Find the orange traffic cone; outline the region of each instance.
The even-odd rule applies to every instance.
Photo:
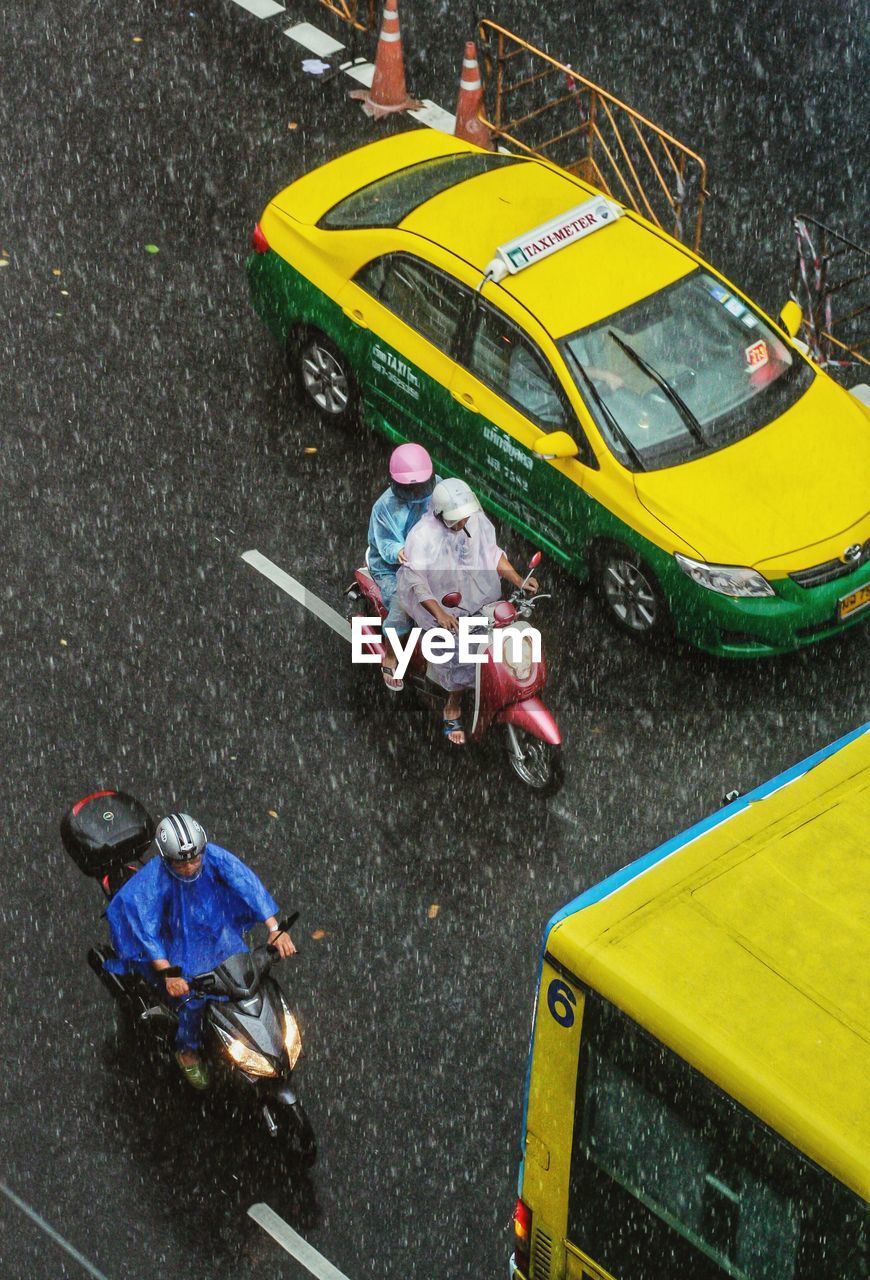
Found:
[[[376,56],[374,73],[371,88],[351,91],[350,97],[361,101],[366,114],[377,119],[389,114],[423,107],[421,102],[408,96],[406,89],[400,31],[396,0],[385,0],[385,5]]]
[[[456,110],[455,136],[473,143],[484,149],[495,150],[489,128],[481,122],[478,116],[482,100],[482,86],[474,41],[466,42]]]

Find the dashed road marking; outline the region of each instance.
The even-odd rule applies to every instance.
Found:
[[[258,551],[252,550],[243,553],[242,559],[266,577],[328,626],[346,641],[351,642],[351,629],[349,623],[334,609]]]
[[[21,1199],[4,1183],[0,1181],[0,1191],[20,1210],[72,1258],[95,1280],[108,1280],[108,1278],[92,1264],[76,1249],[70,1244],[47,1222],[34,1210]],[[324,1280],[333,1280],[328,1273],[324,1273]]]
[[[305,22],[301,22],[284,30],[284,35],[292,39],[313,53],[321,57],[327,57],[345,48],[344,44],[336,40],[312,24]]]
[[[249,12],[259,19],[263,19],[271,17],[278,13],[286,11],[286,7],[275,0],[233,0],[237,5]]]
[[[319,1280],[348,1280],[348,1278],[327,1260],[265,1203],[257,1203],[248,1208],[248,1215],[255,1221],[283,1248]]]
[[[452,135],[455,130],[456,117],[429,99],[423,99],[423,108],[409,111],[409,114],[418,121],[439,131]]]
[[[345,73],[351,78],[357,81],[366,88],[371,88],[375,69],[373,63],[367,62],[348,68]]]
[[[299,22],[283,30],[283,34],[320,58],[329,58],[347,47],[312,23]],[[423,107],[408,112],[417,122],[450,135],[454,135],[456,119],[454,114],[444,109],[430,99],[423,99]],[[286,7],[275,0],[233,0],[233,2],[259,18],[267,18],[286,11]],[[337,69],[366,88],[371,88],[375,69],[372,62],[347,62]]]

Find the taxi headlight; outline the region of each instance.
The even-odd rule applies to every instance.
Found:
[[[239,1039],[231,1036],[220,1028],[220,1038],[225,1051],[228,1057],[247,1074],[259,1077],[272,1077],[278,1074],[274,1065],[262,1054],[252,1049]]]
[[[698,585],[723,595],[731,597],[757,598],[774,596],[776,593],[770,583],[759,573],[751,568],[710,564],[696,561],[677,552],[674,557],[678,565],[689,578]]]

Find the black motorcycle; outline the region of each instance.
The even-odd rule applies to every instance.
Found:
[[[280,956],[270,944],[231,956],[211,971],[189,978],[190,993],[207,999],[203,1025],[205,1055],[212,1068],[215,1089],[228,1088],[242,1101],[259,1109],[271,1139],[282,1138],[305,1165],[315,1161],[317,1149],[315,1134],[293,1085],[292,1076],[302,1050],[300,1028],[283,992],[269,972]],[[97,791],[76,803],[60,821],[63,845],[83,874],[99,880],[108,901],[139,870],[154,835],[154,820],[137,800],[123,792]],[[172,1044],[178,1016],[166,997],[139,974],[117,974],[106,968],[106,961],[116,957],[111,945],[101,944],[90,949],[87,961],[113,998],[122,1036],[134,1045],[142,1034],[162,1045]],[[288,931],[298,918],[297,912],[279,925]],[[164,972],[176,977],[177,968]]]

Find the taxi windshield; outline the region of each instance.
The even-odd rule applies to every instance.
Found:
[[[321,229],[338,230],[377,227],[395,227],[415,209],[443,191],[491,170],[520,162],[518,157],[488,153],[463,153],[430,159],[389,174],[352,193],[330,209],[317,224]]]
[[[773,329],[723,283],[699,269],[675,284],[561,342],[571,372],[611,450],[630,470],[649,470],[678,464],[723,447],[756,431],[786,411],[806,391],[814,376],[810,366],[795,355]]]

